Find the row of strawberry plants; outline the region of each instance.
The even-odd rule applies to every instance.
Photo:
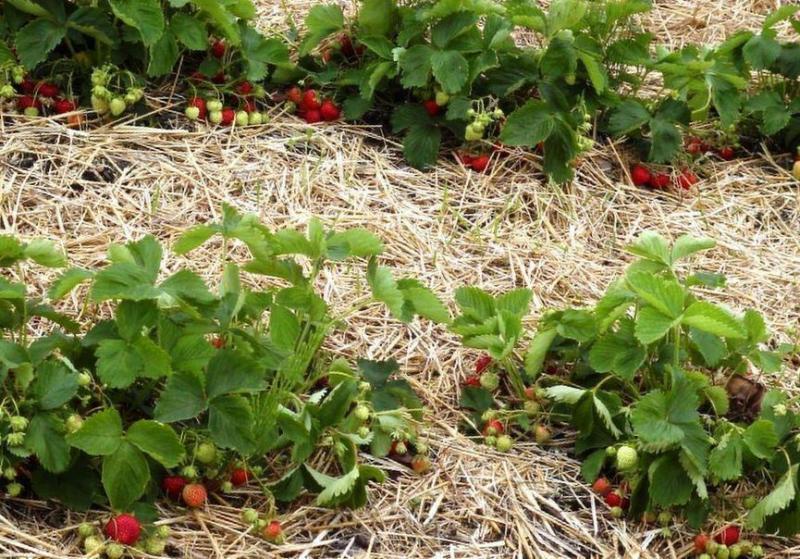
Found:
[[[372,288],[353,303],[351,313],[382,299],[398,319],[409,322],[416,314],[443,321],[447,311],[431,292],[414,279],[397,280],[375,260],[383,249],[381,241],[365,230],[325,231],[317,220],[310,223],[306,235],[292,229],[270,231],[252,215],[241,215],[226,205],[221,223],[190,228],[173,246],[174,254],[185,255],[217,235],[221,238],[220,279],[210,287],[193,271],[184,267],[162,279],[163,249],[153,237],[108,248],[108,264],[97,270],[70,267],[47,290],[48,302],[29,296],[24,279],[31,263],[52,267],[65,267],[66,259],[51,242],[37,239],[26,244],[11,236],[0,236],[0,379],[4,388],[0,411],[0,467],[12,498],[28,492],[80,510],[105,505],[117,513],[104,528],[115,556],[122,545],[141,544],[151,553],[163,551],[165,531],[141,525],[154,519],[154,500],[171,498],[191,508],[202,507],[211,492],[230,493],[243,484],[255,485],[279,502],[289,502],[304,494],[315,494],[318,506],[363,506],[369,482],[384,480],[385,473],[359,456],[362,448],[377,457],[389,456],[422,472],[429,466],[425,442],[419,436],[423,404],[406,381],[396,377],[397,363],[360,360],[355,367],[343,359],[334,359],[322,346],[333,331],[346,326],[347,314],[337,315],[315,289],[318,275],[333,266],[351,266],[367,258],[366,283]],[[281,526],[275,510],[243,511],[243,519],[271,542],[280,539]],[[84,283],[82,313],[89,323],[80,323],[51,306]],[[91,525],[80,528],[87,553],[97,552],[106,545]],[[31,329],[41,328],[45,320],[57,326],[32,339]],[[240,265],[232,257],[243,252],[241,244],[251,259]]]
[[[309,11],[302,34],[293,27],[286,37],[264,38],[247,23],[255,13],[249,0],[223,4],[195,1],[164,9],[156,0],[148,0],[137,10],[118,0],[84,7],[52,0],[9,0],[4,7],[6,24],[0,30],[11,48],[0,43],[0,68],[5,64],[6,82],[0,97],[15,97],[18,108],[33,116],[45,109],[61,114],[77,107],[77,98],[90,98],[96,111],[116,117],[141,104],[142,74],[152,78],[171,73],[178,63],[186,78],[189,117],[223,125],[262,124],[267,88],[310,123],[339,119],[384,124],[403,137],[405,157],[417,168],[433,166],[443,143],[454,148],[463,164],[481,172],[509,146],[538,149],[547,175],[559,183],[571,179],[575,163],[597,140],[627,138],[643,159],[657,165],[676,164],[676,178],[664,169],[633,168],[633,182],[661,189],[673,185],[690,189],[699,179],[690,168],[710,151],[725,160],[768,139],[777,148],[794,149],[800,141],[800,41],[779,42],[777,27],[787,25],[800,32],[797,6],[786,5],[767,17],[760,32],[739,31],[716,47],[691,45],[672,51],[655,43],[636,18],[652,9],[648,0],[555,0],[546,11],[531,2],[513,0],[455,3],[442,0],[403,5],[395,0],[362,0],[352,21],[336,5],[316,5]],[[91,66],[104,67],[89,80],[72,80],[74,76],[86,75]],[[525,45],[514,39],[521,31],[527,39]],[[61,93],[60,102],[48,101]],[[46,31],[48,41],[37,40]]]
[[[740,315],[704,299],[694,289],[715,290],[725,286],[725,276],[687,268],[686,258],[716,246],[712,239],[683,236],[671,246],[660,235],[645,232],[627,251],[639,257],[592,308],[571,308],[547,313],[539,320],[537,333],[528,340],[523,325],[532,292],[522,288],[495,297],[473,286],[455,292],[460,314],[449,325],[465,346],[487,352],[477,360],[475,374],[463,383],[460,402],[465,414],[464,428],[503,452],[510,450],[514,437],[530,436],[542,444],[574,433],[573,452],[583,460],[582,475],[609,507],[612,515],[649,523],[660,522],[665,537],[680,517],[695,529],[717,525],[715,533],[699,532],[694,551],[702,558],[762,557],[761,547],[740,539],[741,523],[750,529],[790,536],[800,531],[800,418],[795,400],[779,389],[768,390],[757,378],[779,372],[786,357],[797,361],[798,347],[773,345],[762,315],[750,309]],[[740,482],[753,484],[743,495],[735,489]]]

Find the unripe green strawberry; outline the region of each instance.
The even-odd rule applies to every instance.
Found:
[[[612,446],[608,447],[607,447],[605,452],[607,457],[611,458],[616,456],[617,454],[617,448]]]
[[[497,410],[493,410],[489,409],[491,410],[486,410],[482,415],[481,417],[484,422],[487,422],[492,420],[497,417]]]
[[[537,415],[540,411],[541,407],[540,407],[539,403],[534,400],[526,400],[523,405],[525,411],[528,415],[532,416]]]
[[[261,85],[256,85],[252,93],[252,95],[256,98],[263,98],[266,96],[266,92],[265,88]]]
[[[496,446],[497,450],[501,452],[508,452],[513,446],[513,440],[507,435],[502,435],[497,437]]]
[[[23,445],[25,440],[25,432],[16,432],[8,434],[6,439],[9,446],[13,447],[17,447]]]
[[[83,544],[84,550],[87,554],[101,554],[104,548],[104,543],[99,537],[95,536],[90,536],[85,539]]]
[[[735,544],[729,548],[730,554],[730,559],[738,559],[742,556],[743,552],[742,548],[739,544]]]
[[[99,97],[95,95],[92,95],[91,100],[91,104],[92,108],[100,114],[106,114],[109,110],[109,105],[107,101],[103,98]]]
[[[251,508],[247,508],[242,510],[241,517],[244,522],[250,524],[254,524],[259,520],[259,515],[257,511]]]
[[[76,414],[72,414],[67,418],[65,422],[65,426],[67,433],[73,433],[77,431],[82,427],[83,423],[83,419],[80,415]]]
[[[125,553],[125,549],[121,544],[117,543],[111,543],[106,546],[105,551],[106,556],[110,559],[121,559]]]
[[[115,117],[119,116],[124,113],[127,108],[127,105],[123,99],[119,97],[116,97],[109,102],[109,107],[111,114]]]
[[[221,123],[223,119],[223,115],[221,111],[210,111],[208,114],[208,121],[213,124],[217,125]]]
[[[171,528],[167,525],[161,525],[156,528],[155,532],[156,536],[162,539],[167,539],[171,534]]]
[[[249,122],[249,114],[245,111],[240,111],[236,113],[235,121],[237,126],[247,126]]]
[[[715,555],[719,547],[718,543],[712,540],[708,541],[705,549],[707,553],[711,555]]]
[[[704,553],[697,556],[697,559],[712,559],[710,555],[708,553]]]
[[[551,437],[551,434],[548,428],[542,425],[537,425],[534,430],[534,435],[535,439],[538,444],[544,444],[550,441]]]
[[[14,88],[11,85],[7,84],[1,87],[0,88],[0,98],[10,98],[14,96],[15,92]]]
[[[111,97],[111,93],[105,86],[101,85],[96,85],[92,90],[92,95],[100,99],[107,100]]]
[[[24,109],[23,113],[25,116],[33,118],[33,117],[37,117],[41,114],[40,113],[39,109],[36,107],[29,107]]]
[[[796,161],[793,166],[792,174],[794,178],[798,181],[800,181],[800,161]]]
[[[17,472],[15,468],[11,466],[7,467],[3,470],[3,477],[8,480],[10,481],[16,479],[17,475]]]
[[[188,465],[182,468],[181,473],[184,477],[192,479],[198,477],[198,471],[193,465]]]
[[[92,378],[90,374],[85,372],[83,372],[78,375],[78,385],[82,387],[89,386],[87,385],[91,384]]]
[[[745,498],[743,502],[744,507],[748,509],[748,510],[753,508],[757,505],[758,501],[758,499],[751,495]]]
[[[716,554],[716,559],[730,559],[730,552],[728,547],[723,545],[722,545],[717,549]]]
[[[20,495],[24,487],[20,484],[15,482],[13,483],[9,483],[6,488],[7,492],[10,497],[16,497]]]
[[[29,423],[25,417],[21,416],[12,416],[9,420],[10,427],[13,431],[18,432],[24,431],[27,427]]]
[[[634,469],[638,464],[638,453],[633,447],[625,445],[618,449],[616,459],[617,469],[623,471]]]
[[[497,441],[497,437],[494,435],[489,435],[484,438],[485,445],[490,446],[495,446]]]
[[[612,517],[617,518],[621,518],[624,514],[624,512],[622,508],[618,506],[614,507],[613,506],[610,510]]]
[[[225,481],[221,484],[220,488],[223,493],[229,493],[233,491],[234,487],[233,483],[230,481]]]
[[[223,107],[223,105],[221,101],[215,100],[209,100],[206,105],[207,109],[210,112],[214,111],[212,112],[222,111]]]
[[[661,533],[662,537],[667,538],[671,538],[672,536],[672,532],[670,528],[668,527],[664,527],[661,529]]]
[[[448,104],[450,100],[450,95],[443,91],[437,91],[435,95],[435,101],[438,106],[444,106]]]
[[[664,511],[658,515],[658,522],[662,527],[666,527],[670,525],[672,521],[672,514],[668,512]]]
[[[261,113],[259,112],[253,112],[249,114],[249,117],[248,124],[254,126],[261,125],[263,121],[263,117]]]
[[[193,121],[198,119],[200,115],[200,111],[199,107],[192,106],[185,109],[185,115],[188,119]]]
[[[495,119],[499,119],[504,118],[505,114],[503,110],[499,108],[496,108],[493,113],[493,115]]]
[[[764,552],[762,546],[760,545],[754,545],[749,553],[750,557],[754,559],[758,559],[764,556]]]
[[[78,532],[81,538],[85,538],[89,537],[97,533],[96,528],[92,525],[88,523],[81,523],[78,528]]]
[[[211,464],[217,459],[217,450],[215,444],[208,442],[202,442],[196,449],[194,455],[196,460],[203,464]]]
[[[137,103],[138,99],[136,95],[130,92],[128,92],[124,95],[123,99],[125,103],[129,105],[133,105]]]
[[[149,554],[158,556],[163,555],[166,546],[166,542],[162,539],[158,538],[148,538],[145,543],[145,551]]]
[[[368,407],[364,405],[358,405],[353,412],[355,417],[360,421],[367,421],[370,416],[370,411]]]
[[[418,440],[415,444],[416,449],[418,454],[422,454],[424,455],[428,454],[429,448],[427,444],[423,442],[419,441]]]
[[[291,101],[286,101],[284,104],[284,108],[287,113],[291,114],[295,114],[297,111],[297,104]]]
[[[495,391],[499,386],[500,380],[498,374],[491,372],[484,372],[480,378],[480,383],[483,388],[489,391]]]
[[[369,427],[365,426],[361,426],[358,430],[358,434],[361,438],[365,438],[369,436],[370,432],[370,431]]]
[[[465,140],[470,141],[477,141],[483,139],[484,129],[474,123],[467,126],[465,132]]]
[[[256,527],[259,531],[264,529],[267,525],[268,524],[268,520],[264,518],[260,518],[259,520],[258,518],[255,524]]]

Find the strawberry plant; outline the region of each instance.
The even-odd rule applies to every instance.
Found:
[[[367,482],[384,478],[383,471],[360,460],[359,450],[367,447],[376,456],[387,456],[396,442],[424,453],[424,444],[417,435],[423,405],[405,381],[393,378],[397,364],[360,361],[356,369],[341,359],[330,359],[322,347],[329,333],[345,324],[346,315],[337,316],[315,291],[315,281],[325,267],[359,259],[369,259],[366,281],[372,292],[354,303],[353,310],[380,300],[403,322],[417,315],[443,321],[447,311],[431,292],[414,279],[395,280],[389,270],[376,263],[383,244],[367,230],[325,231],[317,220],[311,222],[306,235],[294,230],[269,231],[251,215],[242,215],[226,205],[221,222],[189,229],[174,245],[176,254],[186,254],[216,235],[222,238],[221,280],[214,293],[195,272],[182,268],[162,279],[163,249],[153,237],[109,248],[107,265],[97,270],[70,268],[47,291],[51,301],[60,299],[86,282],[86,306],[103,305],[112,316],[95,322],[84,336],[77,335],[78,325],[43,302],[27,298],[25,284],[0,278],[3,338],[0,342],[0,370],[4,393],[0,423],[3,444],[0,458],[12,495],[27,489],[80,510],[99,503],[143,519],[152,515],[147,506],[162,490],[190,507],[204,506],[207,493],[254,482],[280,500],[292,500],[304,491],[315,493],[320,506],[360,506],[365,502]],[[20,242],[6,235],[0,238],[0,264],[23,280],[27,260],[47,266],[64,266],[65,259],[49,241]],[[44,337],[29,339],[28,323],[45,318],[61,326]],[[230,244],[242,243],[252,258],[242,266],[230,260]],[[133,540],[134,525],[125,519],[125,535],[119,541]]]
[[[755,371],[770,375],[781,369],[783,348],[768,348],[770,337],[763,318],[752,309],[739,314],[701,298],[694,288],[719,289],[726,283],[722,275],[686,269],[689,256],[715,247],[711,239],[682,236],[671,246],[659,235],[645,232],[627,251],[639,257],[591,309],[574,308],[547,313],[540,319],[538,330],[519,359],[516,350],[525,338],[521,320],[527,313],[531,293],[525,288],[494,297],[476,288],[462,288],[455,293],[461,315],[453,320],[450,330],[461,336],[465,346],[487,352],[480,362],[479,383],[469,382],[462,388],[461,406],[468,410],[468,428],[481,433],[488,444],[498,445],[500,434],[529,432],[546,442],[545,425],[568,425],[576,434],[574,452],[583,459],[582,473],[615,512],[637,518],[660,511],[682,512],[693,526],[701,525],[716,503],[729,501],[725,489],[741,479],[768,480],[772,485],[760,501],[751,504],[745,520],[748,528],[793,535],[798,529],[798,418],[792,400],[780,390],[769,390],[756,379]],[[730,503],[726,508],[744,510],[743,503]],[[611,494],[613,479],[620,489]]]

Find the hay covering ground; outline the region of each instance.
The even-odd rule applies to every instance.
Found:
[[[423,280],[448,300],[455,287],[471,283],[496,292],[523,285],[534,290],[533,319],[552,306],[591,304],[628,262],[619,249],[642,231],[651,228],[674,238],[685,231],[717,238],[720,248],[698,262],[705,269],[729,275],[729,290],[718,298],[736,308],[753,307],[767,315],[779,341],[796,341],[800,314],[800,192],[787,172],[769,156],[751,156],[728,163],[708,162],[698,191],[686,196],[658,195],[628,186],[622,172],[628,157],[613,146],[601,147],[583,159],[573,185],[555,188],[543,180],[536,155],[520,152],[498,162],[489,177],[467,172],[447,158],[427,174],[404,166],[397,148],[373,128],[338,125],[309,130],[303,123],[277,114],[273,125],[239,132],[163,130],[124,126],[72,132],[47,119],[22,124],[0,119],[0,231],[59,239],[75,265],[101,265],[107,245],[153,233],[168,244],[186,227],[216,219],[223,200],[260,215],[270,227],[303,227],[312,215],[338,227],[365,226],[386,240],[385,264]],[[353,316],[348,331],[338,333],[329,348],[351,358],[394,359],[428,404],[434,471],[417,478],[392,463],[384,464],[398,475],[372,490],[368,507],[357,512],[320,510],[308,502],[283,511],[289,543],[277,548],[241,531],[240,507],[265,505],[256,490],[241,491],[227,501],[219,497],[207,511],[187,515],[182,509],[163,509],[162,518],[173,527],[168,553],[180,557],[597,557],[685,557],[689,552],[688,530],[678,528],[670,542],[659,538],[657,528],[609,520],[602,506],[579,481],[578,465],[559,449],[569,446],[564,438],[546,450],[522,441],[509,456],[498,454],[457,432],[459,383],[472,367],[476,353],[461,349],[453,337],[425,322],[405,328],[376,306]],[[86,518],[38,501],[7,500],[0,504],[0,551],[7,556],[81,557],[73,528]],[[661,2],[645,24],[667,42],[716,41],[740,26],[755,27],[780,1]],[[362,270],[339,267],[324,276],[322,288],[335,307],[342,309],[356,290],[363,289]],[[286,28],[286,3],[262,0],[260,23],[264,29]],[[210,278],[219,271],[216,246],[191,254],[190,265]],[[800,540],[770,539],[767,544],[774,557],[800,557]],[[796,392],[796,369],[772,380]],[[311,2],[291,2],[291,13],[304,14]],[[169,116],[171,108],[160,98],[153,101]],[[169,256],[167,265],[174,268],[182,262]]]

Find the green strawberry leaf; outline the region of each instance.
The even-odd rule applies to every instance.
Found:
[[[117,451],[123,441],[123,429],[121,416],[116,409],[110,408],[94,414],[88,417],[77,431],[67,436],[66,439],[69,445],[79,449],[92,456],[110,455]]]

